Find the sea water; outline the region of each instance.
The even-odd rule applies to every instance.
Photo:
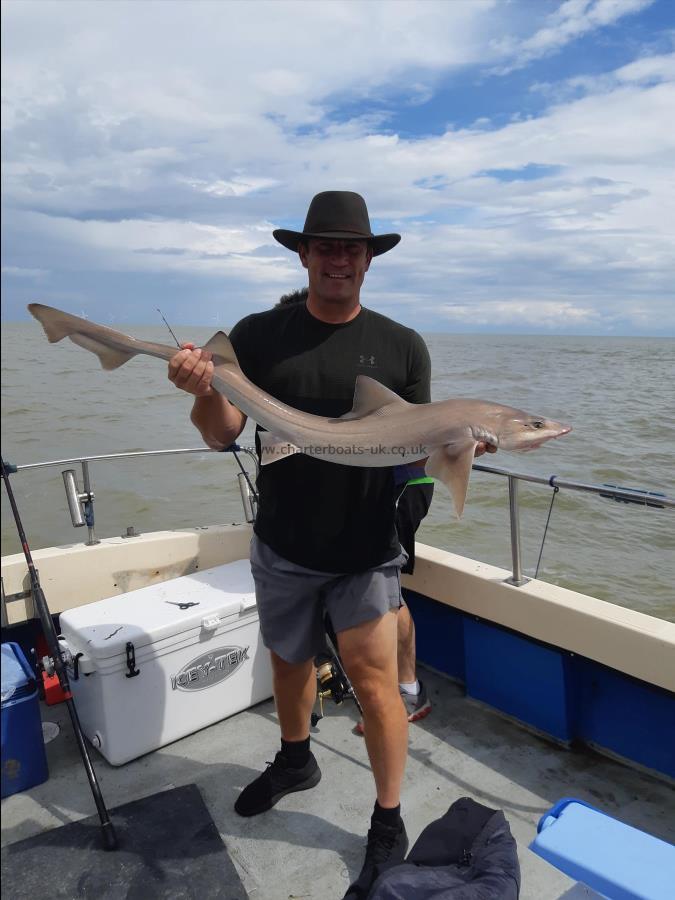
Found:
[[[674,437],[675,339],[636,338],[426,334],[433,362],[432,398],[471,397],[500,402],[573,425],[573,433],[526,454],[502,452],[482,457],[479,462],[519,472],[675,494]],[[2,421],[4,458],[17,465],[86,455],[201,446],[201,439],[188,420],[192,399],[169,384],[163,362],[140,356],[113,373],[101,370],[95,357],[66,341],[49,346],[38,323],[5,324],[2,335]],[[675,511],[630,505],[563,488],[555,497],[539,571],[539,578],[659,617],[675,620]],[[204,453],[190,455],[90,463],[98,538],[121,534],[132,524],[138,532],[243,521],[235,460],[229,454]],[[437,483],[431,511],[417,534],[420,541],[507,568],[511,562],[507,478],[474,471],[462,520],[457,522],[444,486]],[[12,482],[31,548],[86,541],[86,528],[72,529],[60,471],[78,466],[19,471]],[[524,483],[519,487],[524,574],[534,575],[552,495],[551,487]],[[2,552],[7,555],[20,549],[4,492],[2,498]],[[137,337],[169,343],[167,331],[161,325],[128,328]],[[212,329],[182,327],[180,338],[204,344]],[[249,423],[239,443],[252,445],[252,427]]]

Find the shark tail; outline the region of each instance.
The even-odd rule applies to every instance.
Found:
[[[93,324],[84,319],[42,304],[33,303],[28,305],[29,311],[41,324],[50,343],[55,343],[67,337],[76,344],[96,354],[103,368],[110,371],[121,366],[136,355],[136,351],[123,350],[112,347],[89,334],[82,333],[84,325],[89,332]],[[103,326],[93,326],[99,328]]]
[[[40,322],[50,343],[55,343],[71,335],[81,329],[83,325],[89,326],[91,324],[86,319],[75,316],[52,307],[37,303],[30,303],[28,307],[29,312]]]
[[[129,352],[113,348],[103,343],[88,335],[75,333],[67,335],[71,341],[80,346],[92,352],[98,357],[103,369],[108,370],[112,370],[120,367],[136,355],[136,352]]]

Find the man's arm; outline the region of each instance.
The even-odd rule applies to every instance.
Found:
[[[190,416],[192,422],[200,432],[205,443],[213,449],[218,450],[224,449],[233,443],[239,436],[243,430],[247,420],[246,415],[215,390],[210,397],[196,397]]]
[[[192,422],[200,432],[205,443],[213,449],[221,450],[233,443],[243,430],[247,416],[215,390],[211,384],[214,369],[211,353],[197,348],[192,344],[182,344],[180,349],[169,362],[168,378],[179,388],[195,396],[195,400],[190,417]]]

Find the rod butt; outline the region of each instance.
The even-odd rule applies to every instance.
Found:
[[[115,851],[118,847],[118,843],[116,834],[112,822],[108,821],[101,824],[101,828],[102,832],[104,849],[107,851]]]

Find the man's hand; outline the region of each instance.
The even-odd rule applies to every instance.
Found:
[[[212,354],[208,351],[197,348],[191,343],[183,343],[180,350],[169,360],[168,371],[169,380],[177,387],[197,397],[207,397],[215,393],[211,385],[214,369]]]
[[[474,454],[474,459],[482,455],[486,452],[491,453],[497,452],[497,447],[491,444],[484,442],[478,442],[476,446]]]

